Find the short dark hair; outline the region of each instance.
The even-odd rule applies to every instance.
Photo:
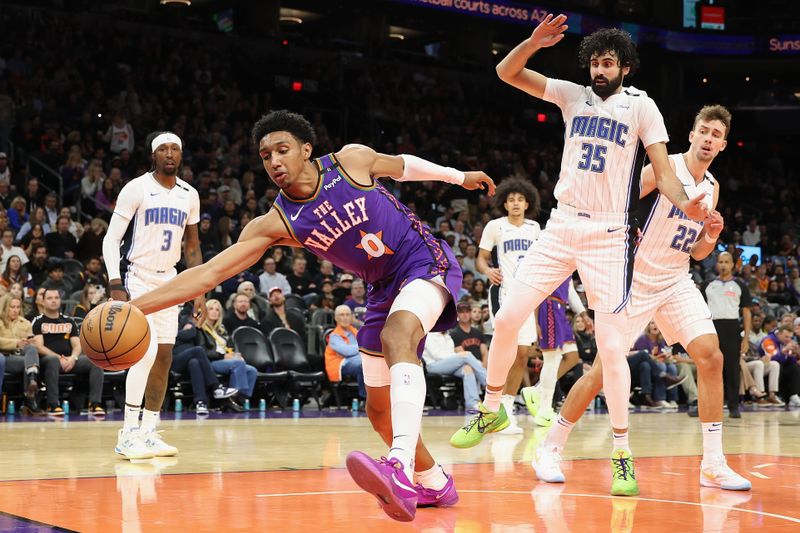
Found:
[[[285,110],[276,110],[262,116],[255,124],[252,130],[252,139],[254,144],[258,145],[261,139],[268,134],[275,131],[287,131],[298,140],[302,143],[309,143],[313,146],[316,141],[315,131],[309,121],[302,115]]]
[[[581,42],[578,49],[578,57],[579,65],[583,68],[589,68],[592,58],[605,52],[614,52],[617,56],[621,66],[631,68],[627,76],[633,76],[640,64],[637,49],[630,33],[616,28],[607,28],[598,30],[587,36]]]
[[[521,194],[525,198],[529,205],[529,207],[525,214],[529,218],[537,218],[540,208],[540,196],[536,188],[527,180],[520,178],[507,178],[500,182],[496,190],[495,199],[497,205],[501,205],[505,204],[510,194],[515,193]]]

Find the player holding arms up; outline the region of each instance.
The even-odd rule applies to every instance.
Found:
[[[153,170],[134,179],[124,186],[119,195],[103,245],[103,254],[108,273],[112,299],[125,301],[164,286],[176,276],[175,266],[181,258],[182,244],[185,236],[184,250],[187,266],[192,267],[202,263],[197,226],[200,214],[199,196],[196,190],[177,176],[182,159],[182,140],[172,132],[150,134],[145,145],[152,150]],[[178,307],[172,307],[147,317],[151,332],[151,343],[144,357],[129,370],[126,379],[126,402],[123,428],[119,432],[116,452],[131,460],[178,454],[178,449],[163,442],[155,430],[166,391],[173,347],[178,329]],[[195,311],[205,315],[204,295],[195,299]],[[143,397],[145,408],[141,411]]]
[[[634,241],[639,225],[633,214],[638,203],[640,170],[645,150],[653,166],[658,189],[690,219],[704,220],[707,208],[701,204],[702,195],[690,200],[670,166],[665,145],[668,139],[663,119],[654,102],[641,90],[623,86],[624,79],[638,68],[638,54],[629,34],[615,29],[601,29],[583,39],[579,49],[579,63],[590,71],[590,87],[548,78],[524,67],[530,57],[542,48],[552,46],[563,39],[566,17],[548,15],[526,40],[512,50],[496,67],[501,79],[531,95],[559,105],[566,124],[561,173],[553,195],[559,201],[541,235],[521,261],[504,304],[495,320],[495,330],[488,363],[486,396],[474,420],[453,435],[450,443],[463,447],[477,444],[485,433],[501,429],[507,422],[500,400],[508,372],[515,358],[517,333],[529,314],[577,268],[587,294],[589,307],[595,311],[598,353],[603,362],[604,383],[614,437],[613,460],[625,463],[625,469],[614,471],[611,493],[615,495],[638,495],[628,438],[628,399],[631,375],[625,358],[627,322],[626,310],[632,279]]]

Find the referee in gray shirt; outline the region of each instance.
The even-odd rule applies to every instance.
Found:
[[[719,338],[720,348],[724,356],[723,379],[730,418],[741,418],[739,408],[740,366],[739,361],[741,354],[746,353],[749,347],[749,335],[751,327],[751,313],[750,308],[752,300],[748,287],[744,282],[733,276],[733,258],[729,252],[721,252],[717,259],[718,277],[704,286],[702,291],[708,303]],[[744,333],[739,320],[741,315]]]

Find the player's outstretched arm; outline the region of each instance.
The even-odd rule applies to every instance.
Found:
[[[568,26],[564,24],[567,18],[564,14],[560,14],[554,18],[552,14],[548,14],[546,18],[535,28],[530,37],[515,47],[496,67],[496,72],[501,80],[537,98],[542,98],[547,84],[547,78],[538,72],[525,68],[527,62],[539,49],[552,46],[561,41]]]
[[[337,155],[351,174],[352,178],[364,185],[369,185],[367,176],[372,179],[383,177],[389,177],[397,181],[439,181],[459,185],[469,190],[481,189],[487,191],[490,196],[494,195],[495,185],[492,179],[482,171],[462,171],[449,167],[445,167],[409,154],[390,155],[377,152],[371,148],[361,145],[352,144],[344,147]],[[363,183],[359,178],[363,176]]]
[[[250,267],[259,260],[270,246],[277,242],[290,237],[278,214],[274,210],[251,221],[244,229],[237,243],[221,252],[208,262],[186,270],[167,284],[134,299],[131,303],[148,314],[188,301],[211,290],[223,281]]]
[[[666,146],[663,142],[656,142],[646,147],[646,151],[651,163],[655,178],[656,187],[664,195],[689,218],[698,221],[704,221],[709,214],[703,201],[705,194],[689,199],[685,192],[683,187],[669,161]]]

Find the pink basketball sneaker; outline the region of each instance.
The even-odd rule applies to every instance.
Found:
[[[353,480],[365,491],[375,496],[385,513],[390,517],[399,521],[411,521],[415,517],[418,494],[413,485],[403,471],[403,466],[400,460],[393,458],[388,459],[382,456],[380,460],[374,460],[363,452],[356,451],[349,453],[346,459],[346,466]]]
[[[415,486],[418,495],[417,508],[426,507],[449,507],[454,505],[459,501],[459,497],[454,485],[453,477],[446,474],[447,478],[447,484],[440,490],[423,487],[420,483]]]

